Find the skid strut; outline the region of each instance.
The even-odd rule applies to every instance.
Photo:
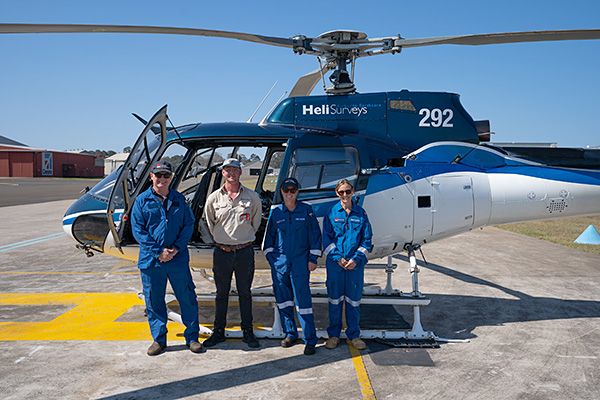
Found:
[[[411,306],[413,310],[413,322],[411,330],[361,330],[361,339],[381,339],[420,342],[426,341],[435,342],[468,342],[468,340],[459,340],[439,338],[430,331],[425,331],[422,326],[421,321],[420,307],[428,305],[431,301],[419,291],[418,276],[419,270],[414,250],[420,250],[420,245],[406,244],[404,248],[408,253],[412,286],[410,294],[404,293],[392,287],[392,274],[397,266],[392,263],[392,256],[388,257],[385,269],[387,276],[386,287],[382,289],[364,288],[361,304],[370,304]],[[274,310],[274,322],[271,328],[256,329],[254,333],[257,338],[281,338],[285,337],[276,301],[272,290],[254,289],[252,293],[253,303],[269,303]],[[328,303],[328,299],[326,289],[311,289],[312,303]],[[225,336],[231,338],[243,338],[242,330],[225,329]],[[180,314],[168,309],[168,317],[177,323],[182,323]],[[214,301],[214,294],[202,294],[197,296],[198,301]],[[207,327],[200,325],[200,334],[211,335],[213,331]],[[230,300],[237,301],[237,293],[234,288],[230,294]],[[318,337],[328,337],[326,330],[320,330],[316,332]],[[173,295],[167,294],[166,299],[167,304],[176,299]],[[340,337],[345,339],[345,334],[342,330]],[[143,300],[143,294],[139,292],[138,296]],[[376,266],[372,264],[367,264],[367,268]]]

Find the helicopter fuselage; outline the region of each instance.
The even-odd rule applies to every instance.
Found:
[[[166,128],[166,106],[155,114],[143,131],[125,164],[77,201],[67,212],[63,221],[64,230],[81,246],[136,261],[139,249],[129,229],[129,213],[136,196],[149,186],[148,174],[152,163],[170,154],[172,148],[179,147],[181,156],[176,159],[177,172],[172,187],[185,195],[196,217],[196,230],[189,245],[192,267],[211,268],[214,243],[201,218],[206,196],[221,185],[220,162],[226,157],[261,151],[265,154],[257,167],[248,173],[257,179],[249,181],[263,200],[263,226],[266,222],[271,206],[281,202],[279,183],[289,176],[296,177],[302,186],[298,199],[310,203],[318,217],[322,218],[331,206],[339,201],[333,189],[338,180],[345,177],[355,184],[357,202],[366,209],[373,227],[373,246],[368,256],[371,260],[401,252],[406,244],[423,244],[485,226],[522,221],[594,214],[600,213],[600,171],[550,166],[513,156],[501,149],[481,144],[482,131],[462,106],[458,95],[449,93],[399,92],[329,96],[294,97],[283,100],[262,124],[238,123],[198,124],[172,129]],[[259,230],[255,244],[257,268],[269,268],[260,250],[263,231]]]

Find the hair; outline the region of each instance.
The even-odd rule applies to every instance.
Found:
[[[335,188],[335,191],[338,192],[339,188],[345,184],[349,185],[352,189],[353,190],[354,190],[354,186],[353,185],[349,180],[345,179],[341,179],[337,184]]]

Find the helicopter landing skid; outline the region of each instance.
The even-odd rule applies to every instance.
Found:
[[[388,257],[386,266],[387,280],[386,287],[383,289],[364,288],[361,304],[369,304],[403,306],[413,306],[413,324],[410,330],[361,330],[361,338],[366,339],[389,340],[403,343],[402,347],[435,347],[438,342],[468,343],[468,340],[439,338],[433,332],[424,330],[421,323],[420,307],[430,304],[430,299],[424,296],[418,289],[418,275],[419,271],[414,251],[419,249],[418,245],[413,246],[407,244],[405,247],[409,254],[410,270],[412,281],[412,292],[408,294],[392,288],[392,274],[397,266],[392,263],[392,256]],[[254,333],[257,338],[264,338],[281,339],[285,337],[276,301],[272,289],[253,289],[252,294],[253,303],[268,303],[274,310],[274,320],[272,328],[255,329]],[[327,304],[328,300],[326,289],[311,289],[312,303]],[[167,307],[168,318],[183,325],[180,314]],[[233,330],[225,329],[225,336],[229,338],[243,338],[242,330]],[[198,301],[214,301],[214,294],[201,294],[196,296]],[[211,335],[213,330],[200,324],[200,334]],[[173,294],[166,294],[165,299],[167,305],[171,302],[177,300]],[[327,330],[317,330],[317,337],[328,338]],[[236,301],[238,296],[237,291],[233,288],[230,294],[230,300]],[[144,299],[143,293],[137,293],[140,299]],[[347,338],[342,330],[340,338]],[[203,277],[210,280],[210,276],[204,273]],[[423,346],[425,342],[432,345]]]

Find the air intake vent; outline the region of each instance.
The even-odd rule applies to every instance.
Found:
[[[551,213],[559,213],[564,211],[568,206],[566,203],[565,199],[550,199],[547,208],[550,214]]]

